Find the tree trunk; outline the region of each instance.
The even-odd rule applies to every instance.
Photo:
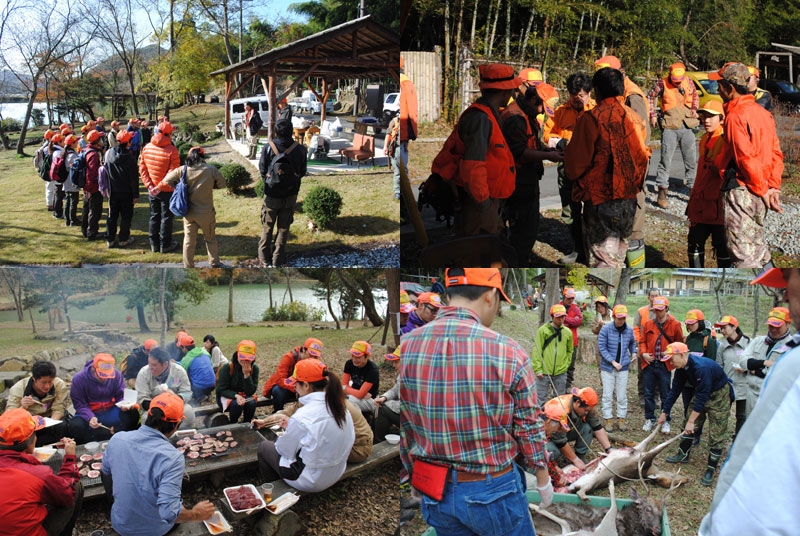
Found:
[[[400,332],[399,321],[399,309],[400,305],[399,300],[400,282],[399,269],[395,268],[388,268],[386,272],[387,291],[389,316],[386,318],[397,319],[396,321],[391,321],[394,338],[394,342],[395,346],[399,345],[400,338],[399,337]]]
[[[595,43],[596,35],[598,31],[600,22],[600,13],[598,12],[594,27],[594,30],[592,34],[590,47],[593,53],[594,53],[595,49]],[[600,6],[602,6],[603,5],[601,1]]]
[[[267,280],[269,291],[269,308],[272,309],[274,308],[273,301],[273,291],[271,281],[271,277],[268,273],[267,276]]]
[[[139,116],[139,112],[137,99],[135,91],[134,75],[133,68],[132,64],[130,67],[126,66],[126,68],[131,94],[134,116]]]
[[[721,277],[719,281],[714,288],[717,308],[719,317],[723,316],[721,301],[720,296],[721,292],[724,287],[724,285],[726,274],[726,268],[723,268]]]
[[[345,270],[337,270],[337,275],[342,282],[361,302],[365,309],[366,316],[375,327],[383,325],[383,319],[377,311],[375,305],[374,298],[372,294],[372,289],[365,279],[358,279],[356,283],[352,281],[345,274]]]
[[[585,15],[585,11],[581,11],[581,17],[579,26],[579,30],[577,35],[573,55],[573,59],[574,61],[577,57],[581,33],[583,28]]]
[[[159,345],[163,348],[166,347],[166,341],[167,323],[168,321],[165,304],[165,298],[166,280],[167,270],[163,267],[162,270],[159,291],[159,300],[161,319],[161,333]]]
[[[505,47],[505,59],[508,59],[510,56],[511,28],[511,0],[506,0],[507,5],[506,14],[506,24]]]
[[[53,309],[48,309],[48,315],[49,331],[52,331],[51,332],[55,330],[55,315]]]
[[[66,318],[67,324],[67,332],[68,334],[72,334],[71,318],[70,317],[68,306],[68,302],[65,298],[63,305],[64,314]]]
[[[234,322],[233,315],[233,298],[234,276],[234,272],[235,271],[231,270],[229,285],[229,290],[228,311],[227,322]]]
[[[492,25],[491,33],[489,41],[488,50],[488,56],[491,56],[493,47],[493,43],[495,38],[497,24],[499,16],[500,8],[500,1],[502,0],[497,0],[494,19]]]
[[[685,35],[688,30],[688,27],[690,23],[691,15],[693,6],[693,2],[690,2],[687,11],[685,19],[683,26],[683,32],[680,39],[679,44],[680,55],[683,62],[688,65],[689,63],[685,51]]]
[[[546,68],[549,52],[549,44],[551,29],[551,19],[550,15],[546,15],[544,25],[544,36],[543,34],[544,50],[543,59],[541,65],[541,70],[544,76]]]
[[[141,304],[137,304],[136,307],[137,311],[137,315],[139,326],[140,332],[145,333],[150,331],[149,327],[146,322],[145,312],[144,311],[144,306]]]
[[[531,11],[526,30],[524,34],[524,38],[521,44],[520,62],[524,62],[525,52],[533,23],[535,13],[535,9],[531,8]]]
[[[474,54],[475,46],[476,23],[478,10],[479,1],[475,0],[474,4],[472,20],[471,26],[470,43],[470,52]]]
[[[29,123],[31,117],[33,106],[38,88],[38,79],[41,73],[36,73],[33,79],[31,95],[28,102],[25,115],[22,123],[22,127],[17,145],[17,154],[24,156],[24,145]]]
[[[759,321],[759,309],[760,285],[754,285],[754,315],[753,330],[751,338],[755,337],[758,331]]]
[[[546,296],[544,302],[544,307],[540,307],[540,324],[546,323],[551,306],[558,303],[560,295],[559,269],[555,268],[548,268],[546,271],[545,286]]]
[[[451,40],[450,29],[450,2],[449,0],[445,2],[444,17],[444,31],[445,35],[444,50],[444,100],[445,118],[449,120],[449,111],[451,108],[451,66],[450,60],[451,50],[450,44]]]
[[[625,304],[630,288],[630,281],[632,273],[632,268],[622,268],[619,281],[617,285],[617,289],[612,307],[621,304]]]
[[[493,7],[494,3],[492,0],[487,1],[489,9],[488,10],[484,32],[485,33],[484,40],[483,49],[484,55],[489,56],[489,49],[490,25],[491,20],[493,11]],[[478,0],[476,0],[476,5],[477,3]]]
[[[336,325],[336,329],[339,330],[341,329],[340,323],[338,319],[333,310],[331,302],[331,281],[333,273],[333,269],[329,269],[324,282],[326,291],[326,301],[329,313],[333,319]]]
[[[290,273],[288,269],[285,273],[286,278],[287,282],[287,290],[289,294],[290,302],[290,303],[294,301],[293,299],[291,286],[290,277]]]
[[[29,317],[31,322],[32,328],[32,332],[35,336],[37,334],[36,327],[32,313],[32,309],[28,308]]]

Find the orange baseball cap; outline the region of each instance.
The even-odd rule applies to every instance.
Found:
[[[162,393],[153,398],[148,409],[148,414],[151,415],[154,408],[160,408],[164,414],[163,421],[175,423],[180,422],[184,417],[184,400],[179,396],[172,393]]]
[[[719,115],[724,115],[724,111],[722,103],[718,101],[714,100],[708,100],[703,106],[698,109],[698,112],[705,112],[710,114]]]
[[[408,294],[405,290],[400,290],[400,312],[407,314],[415,310],[416,310],[416,306],[412,303],[411,304],[410,298]]]
[[[295,366],[294,371],[292,376],[286,380],[287,384],[294,385],[299,381],[311,383],[319,381],[325,378],[326,365],[320,360],[314,358],[310,358],[299,361]]]
[[[13,408],[0,415],[0,445],[9,446],[13,446],[25,441],[36,431],[44,428],[45,424],[44,418],[40,416],[32,416],[26,409],[20,408]]]
[[[55,144],[59,144],[65,138],[60,134],[55,134],[51,137],[50,141]]]
[[[71,134],[66,137],[65,141],[65,145],[67,146],[71,146],[80,140],[76,137],[72,134]]]
[[[607,305],[608,305],[608,301],[607,297],[600,295],[602,296],[598,296],[594,301],[595,305],[597,303],[603,303]]]
[[[102,133],[96,130],[91,130],[87,135],[87,141],[91,144],[93,144],[97,142],[102,137]]]
[[[418,305],[428,304],[436,308],[442,307],[441,297],[437,293],[429,292],[425,292],[420,294],[418,298]]]
[[[110,124],[112,128],[117,127],[120,125],[119,121],[113,120]]]
[[[385,359],[389,361],[396,361],[400,359],[400,356],[396,353],[386,353],[388,354],[384,354]]]
[[[721,327],[725,325],[731,325],[735,327],[739,326],[738,320],[734,316],[728,315],[724,315],[718,323],[714,323],[714,327]]]
[[[159,132],[163,134],[170,134],[173,130],[173,126],[168,121],[164,121],[158,125]]]
[[[592,406],[590,407],[596,406],[599,401],[599,397],[594,389],[590,387],[586,387],[582,389],[574,388],[572,390],[572,394],[579,397],[585,405]]]
[[[558,91],[552,86],[545,83],[541,83],[534,86],[538,95],[542,100],[545,113],[552,118],[554,114],[555,105],[559,99]]]
[[[133,132],[126,130],[124,130],[117,134],[116,138],[117,142],[122,144],[127,143],[131,140],[133,136]]]
[[[70,129],[71,127],[69,124],[63,123],[58,127],[59,130]]]
[[[89,120],[86,124],[86,125],[89,129],[94,128],[96,124],[94,120]]]
[[[531,86],[535,87],[542,83],[543,83],[543,76],[540,70],[536,68],[525,68],[520,71],[519,75],[518,75],[522,82]]]
[[[774,307],[770,312],[766,324],[770,325],[774,327],[781,327],[785,324],[791,321],[790,313],[788,309],[784,307]]]
[[[621,69],[621,65],[620,61],[617,57],[612,55],[608,55],[600,58],[594,62],[596,72],[597,71],[603,68],[617,69],[617,70]]]
[[[628,316],[628,311],[626,306],[622,304],[617,304],[612,310],[612,315],[615,317],[619,318],[623,318]]]
[[[149,340],[144,341],[144,348],[147,350],[151,350],[154,348],[158,346],[158,344],[156,340],[152,339],[147,339]]]
[[[666,361],[670,359],[673,355],[681,353],[689,353],[689,349],[687,345],[681,342],[675,342],[668,345],[664,351],[659,361]]]
[[[685,324],[690,325],[697,323],[700,320],[704,320],[704,315],[702,311],[697,309],[693,309],[688,311],[687,310]]]
[[[176,335],[176,342],[180,340],[181,336],[186,335],[188,335],[188,333],[184,331],[178,331]]]
[[[115,368],[116,362],[112,355],[105,353],[97,353],[93,360],[93,366],[98,376],[102,378],[111,378],[115,377],[116,372]]]
[[[554,317],[562,316],[566,316],[566,308],[561,304],[554,304],[550,309],[550,315]]]
[[[237,355],[239,360],[253,361],[255,358],[256,350],[256,346],[254,342],[250,340],[242,340],[237,346]]]
[[[505,294],[502,289],[502,277],[498,268],[463,268],[464,275],[460,276],[449,276],[449,269],[446,270],[446,287],[461,285],[466,285],[483,286],[497,289],[504,300],[511,304],[511,301]]]
[[[323,348],[323,343],[319,339],[313,338],[309,338],[305,341],[304,346],[310,355],[317,358],[321,357],[321,353]]]
[[[543,410],[546,417],[559,423],[564,431],[569,431],[570,427],[568,423],[567,412],[557,397],[549,401],[544,405]]]
[[[178,342],[178,346],[187,346],[194,345],[194,338],[187,334],[183,334],[180,338]]]
[[[566,287],[563,292],[563,296],[566,298],[573,298],[576,296],[576,292],[574,288],[570,287]]]
[[[787,288],[787,281],[781,268],[770,268],[761,273],[761,274],[749,283],[752,285],[759,284],[763,286],[778,288]]]
[[[685,76],[686,70],[686,66],[682,63],[678,62],[671,65],[670,68],[670,72],[669,76],[672,82],[679,82],[683,80]]]
[[[495,64],[479,65],[480,80],[479,87],[481,90],[488,89],[514,89],[523,83],[523,80],[515,75],[512,67],[504,64],[494,63]]]
[[[88,126],[86,125],[82,125],[80,129],[81,133],[84,134],[88,131]]]
[[[355,341],[352,346],[350,350],[351,355],[356,357],[360,357],[371,353],[371,346],[368,342],[364,341]]]
[[[45,139],[49,141],[51,138],[55,133],[53,130],[48,129],[45,133],[44,136]]]
[[[661,310],[665,309],[669,305],[667,297],[660,296],[653,299],[653,309]]]

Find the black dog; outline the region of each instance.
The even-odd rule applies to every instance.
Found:
[[[427,180],[420,184],[417,205],[421,213],[424,205],[430,205],[434,210],[436,214],[436,221],[440,222],[445,220],[448,230],[451,226],[451,220],[454,216],[457,202],[457,199],[453,188],[439,175],[434,173],[429,176]]]

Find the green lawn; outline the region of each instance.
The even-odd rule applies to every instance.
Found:
[[[0,156],[0,185],[5,193],[0,200],[0,263],[49,264],[181,262],[180,248],[176,253],[163,255],[150,252],[148,234],[149,207],[146,192],[143,188],[134,212],[132,232],[135,242],[133,248],[108,250],[104,241],[88,242],[81,237],[79,228],[66,228],[62,219],[56,221],[46,209],[44,199],[45,184],[36,174],[30,157],[18,158],[13,151],[1,151]],[[308,218],[302,212],[302,205],[298,203],[288,242],[288,254],[314,251],[327,247],[390,241],[399,241],[399,211],[392,195],[391,174],[379,171],[360,173],[304,177],[298,199],[300,203],[311,188],[318,185],[325,185],[336,189],[344,199],[341,214],[329,230],[311,232],[308,227]],[[261,200],[253,197],[234,196],[223,190],[215,192],[217,231],[220,254],[223,259],[236,262],[256,257],[261,227],[260,216]],[[196,261],[205,260],[205,243],[199,237],[196,252]],[[182,240],[182,221],[176,219],[173,239]],[[105,230],[105,217],[101,221],[101,232]],[[213,148],[208,154],[210,160],[214,160]],[[33,146],[26,150],[32,156]],[[255,180],[258,174],[253,170],[252,174]]]

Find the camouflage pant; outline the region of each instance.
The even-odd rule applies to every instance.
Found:
[[[742,186],[723,193],[724,223],[728,247],[734,268],[760,268],[770,260],[770,253],[766,241],[765,221],[767,213],[766,206],[761,198]]]
[[[728,430],[728,424],[730,413],[731,401],[729,384],[711,393],[705,405],[705,407],[695,422],[695,430],[702,430],[707,417],[709,423],[709,445],[711,449],[723,449],[725,442],[729,439]],[[683,426],[685,427],[692,412],[687,411]]]
[[[618,199],[595,205],[585,203],[583,214],[583,227],[586,244],[591,257],[590,262],[590,267],[608,267],[615,268],[624,266],[628,245],[628,240],[631,234],[637,205],[636,198],[632,199]]]

